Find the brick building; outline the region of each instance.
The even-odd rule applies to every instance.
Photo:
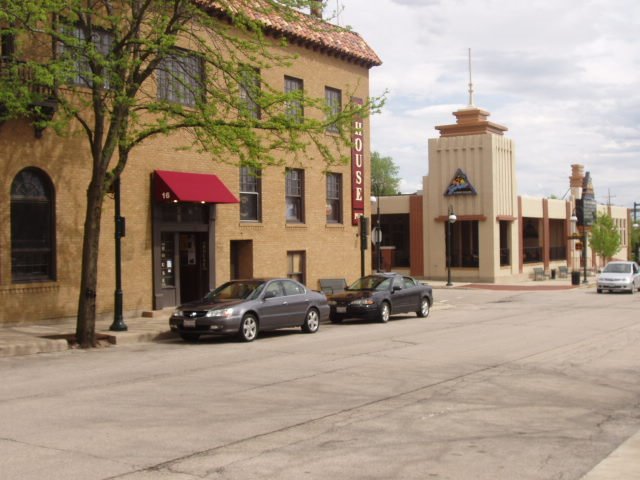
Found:
[[[355,126],[354,148],[340,153],[353,158],[352,164],[333,166],[328,169],[319,156],[310,152],[302,162],[266,167],[258,177],[228,158],[213,158],[208,154],[175,149],[191,140],[179,132],[144,143],[134,150],[120,181],[121,215],[126,218],[125,236],[121,240],[124,304],[126,315],[168,307],[200,297],[213,286],[232,278],[290,276],[317,290],[320,277],[358,278],[361,269],[357,221],[353,219],[360,214],[369,215],[369,176],[354,177],[353,163],[368,173],[370,159],[368,119]],[[91,174],[86,138],[72,133],[61,138],[51,130],[37,131],[27,119],[16,119],[0,125],[0,324],[75,316],[78,300],[86,190]],[[366,100],[369,96],[369,70],[382,62],[358,34],[323,22],[317,9],[310,15],[300,14],[301,24],[275,23],[267,32],[290,40],[281,52],[296,58],[288,67],[271,68],[260,73],[268,85],[304,89],[305,93],[342,107],[354,98]],[[101,229],[97,302],[99,315],[112,313],[115,271],[114,250],[114,201],[106,198]],[[356,209],[355,195],[363,205]]]

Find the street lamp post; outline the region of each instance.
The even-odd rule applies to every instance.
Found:
[[[129,329],[123,320],[123,299],[121,267],[121,239],[125,234],[125,219],[120,214],[120,179],[118,176],[113,182],[114,203],[115,217],[115,278],[114,307],[114,315],[113,322],[109,328],[112,331],[125,331]]]
[[[633,206],[634,204],[633,211],[633,220],[634,218],[633,225],[632,224],[633,229],[638,229],[639,225],[637,219],[637,208],[639,208],[640,207],[640,203],[634,201]],[[635,260],[636,262],[640,262],[640,240],[639,242],[636,236],[635,251]]]
[[[376,215],[376,233],[375,237],[376,251],[376,271],[379,272],[381,271],[381,247],[382,233],[381,229],[380,206],[380,201],[379,188],[377,192],[376,205],[377,210]]]
[[[452,224],[456,222],[457,218],[453,211],[452,206],[449,206],[447,222],[447,282],[446,286],[452,286],[451,273],[452,242],[451,228]]]
[[[583,284],[587,284],[588,283],[587,276],[587,251],[588,231],[586,225],[584,225],[583,228],[583,247],[582,251],[583,261]]]

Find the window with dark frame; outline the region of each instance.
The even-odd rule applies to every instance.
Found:
[[[332,119],[338,116],[342,109],[342,98],[341,91],[337,89],[329,87],[325,87],[325,99],[328,110],[328,118]],[[333,122],[327,126],[327,131],[333,133],[338,133],[339,129],[337,123]]]
[[[203,102],[205,97],[204,78],[204,65],[202,59],[186,51],[167,57],[162,60],[157,70],[157,80],[158,86],[157,95],[158,99],[193,107],[199,102]]]
[[[246,166],[240,167],[240,220],[257,222],[261,221],[261,170]]]
[[[286,221],[290,223],[304,223],[304,171],[300,169],[287,169],[286,174]]]
[[[328,173],[327,178],[326,193],[327,197],[326,206],[326,215],[327,223],[342,223],[342,175],[338,173]]]
[[[261,117],[261,109],[258,101],[261,93],[261,88],[260,73],[259,69],[247,66],[243,66],[240,72],[240,83],[239,87],[240,101],[240,115],[259,120]]]
[[[476,219],[469,221],[457,221],[448,229],[446,223],[444,228],[445,234],[445,246],[449,247],[448,231],[451,230],[451,266],[455,268],[461,267],[466,268],[479,268],[479,223]]]
[[[286,116],[300,123],[303,121],[304,115],[303,103],[302,98],[304,85],[302,79],[286,76],[285,77],[285,93],[291,96],[286,102],[285,107]]]
[[[66,56],[75,64],[75,76],[70,79],[70,82],[76,85],[91,87],[93,83],[92,78],[92,72],[86,54],[83,54],[84,48],[73,49],[70,45],[61,45],[60,50],[61,55]],[[92,32],[92,42],[98,52],[106,59],[110,52],[113,45],[114,37],[113,33],[100,29],[94,29]],[[79,43],[85,41],[85,34],[83,30],[75,26],[65,26],[65,33],[70,36],[74,37]],[[109,72],[103,72],[102,76],[105,90],[111,88],[110,76]]]
[[[0,60],[7,60],[12,59],[16,52],[15,41],[15,35],[12,33],[4,31],[5,32],[0,32]]]
[[[16,283],[25,283],[37,281],[55,280],[55,227],[54,214],[55,210],[53,186],[48,176],[40,170],[35,168],[26,168],[18,173],[12,182],[11,190],[11,259],[12,281]]]
[[[500,241],[500,266],[509,266],[511,263],[511,257],[509,245],[510,245],[510,235],[511,223],[507,221],[499,221]]]

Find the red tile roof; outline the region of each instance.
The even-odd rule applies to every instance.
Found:
[[[241,12],[250,18],[261,23],[269,34],[276,36],[283,36],[293,43],[301,44],[312,49],[316,49],[328,54],[337,56],[363,65],[368,68],[381,65],[382,62],[375,52],[359,34],[344,28],[326,22],[314,16],[293,10],[288,10],[286,16],[279,14],[283,7],[270,0],[193,0],[211,13],[218,16],[227,17]]]

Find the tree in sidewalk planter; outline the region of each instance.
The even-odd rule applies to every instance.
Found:
[[[598,214],[596,220],[592,225],[591,232],[589,239],[589,244],[595,253],[600,256],[604,264],[611,259],[619,250],[621,246],[621,235],[611,216],[607,214]]]
[[[257,168],[299,162],[308,151],[314,148],[328,166],[347,163],[350,159],[338,152],[349,151],[352,120],[380,109],[383,98],[365,99],[363,105],[348,103],[340,109],[326,105],[325,98],[312,98],[302,91],[283,92],[281,86],[268,86],[259,72],[289,65],[296,60],[283,39],[267,35],[269,20],[304,23],[304,29],[338,29],[296,11],[314,0],[20,0],[0,0],[0,26],[5,37],[17,40],[16,62],[3,66],[5,74],[0,75],[0,104],[4,105],[0,120],[29,116],[37,128],[52,127],[59,136],[79,128],[87,139],[91,176],[87,191],[76,335],[79,345],[86,348],[95,345],[96,299],[100,229],[104,198],[125,168],[131,152],[146,140],[179,131],[188,133],[189,143],[180,147],[208,153],[218,160]],[[52,96],[58,106],[53,119],[41,114],[41,105]],[[19,69],[30,71],[27,83]],[[325,135],[329,126],[334,134]]]
[[[640,228],[634,226],[631,230],[630,238],[631,238],[630,244],[632,249],[633,259],[638,263],[640,263],[639,253],[640,251]],[[636,225],[635,221],[633,224]]]
[[[373,195],[377,196],[394,195],[398,194],[399,188],[400,178],[398,177],[399,169],[391,157],[385,156],[384,158],[380,153],[373,151],[371,157],[371,185]]]

